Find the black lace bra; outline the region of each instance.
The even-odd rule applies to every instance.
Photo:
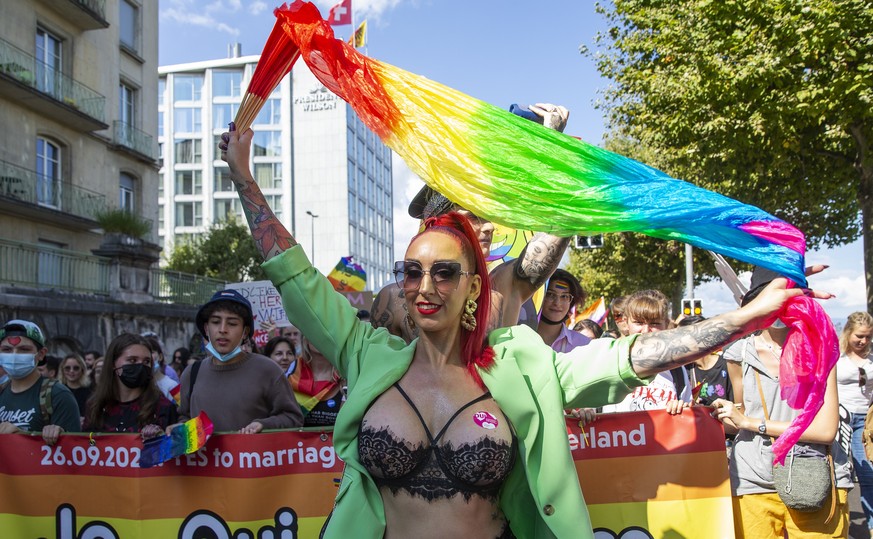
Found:
[[[436,437],[432,436],[415,404],[399,385],[394,385],[412,408],[424,428],[429,443],[411,444],[393,435],[387,426],[376,429],[363,426],[359,427],[359,459],[379,487],[388,487],[395,495],[400,489],[429,501],[441,498],[450,498],[460,493],[467,502],[474,494],[496,502],[500,488],[514,466],[517,448],[517,438],[511,429],[511,443],[486,437],[474,443],[465,443],[455,447],[450,443],[439,445],[440,440],[454,420],[464,409],[491,397],[490,393],[486,393],[457,410]]]

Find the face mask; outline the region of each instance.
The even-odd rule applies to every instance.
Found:
[[[10,378],[15,379],[21,379],[26,377],[32,373],[36,367],[35,362],[35,354],[2,353],[0,356],[0,366],[2,366]]]
[[[783,329],[787,327],[780,319],[777,319],[771,326],[772,328],[777,329]]]
[[[211,354],[217,359],[221,362],[226,362],[232,359],[238,355],[242,352],[241,344],[227,354],[223,355],[218,352],[213,346],[210,341],[206,346],[207,351]]]
[[[153,372],[156,373],[159,371],[160,367],[160,363],[158,362],[154,362],[152,368]]]
[[[122,383],[127,387],[132,389],[145,387],[151,382],[152,372],[148,366],[142,363],[137,364],[128,364],[121,367],[119,377]]]
[[[0,376],[0,386],[4,385],[5,384],[9,381],[9,377],[8,374],[4,374],[1,378]]]
[[[301,344],[299,343],[295,343],[294,346],[294,351],[295,357],[300,357],[303,353]]]

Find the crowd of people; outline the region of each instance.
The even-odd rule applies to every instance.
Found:
[[[575,276],[557,267],[570,240],[537,233],[517,259],[487,269],[493,225],[429,188],[422,189],[409,210],[423,225],[394,269],[396,282],[377,293],[371,314],[357,311],[312,267],[301,247],[272,212],[249,169],[252,131],[237,133],[232,125],[219,146],[236,185],[267,274],[281,294],[291,327],[273,328],[261,355],[253,342],[254,324],[250,302],[233,289],[219,291],[196,312],[195,324],[205,343],[203,355],[181,347],[166,359],[158,335],[124,333],[111,340],[104,354],[94,351],[50,361],[43,331],[30,320],[10,320],[0,329],[0,363],[8,379],[0,390],[0,433],[39,432],[50,445],[66,432],[139,432],[145,438],[157,436],[205,410],[218,432],[258,433],[267,429],[334,426],[334,448],[346,464],[336,503],[323,532],[331,537],[594,537],[567,442],[566,417],[589,423],[605,413],[662,409],[673,415],[701,406],[723,423],[737,537],[847,537],[848,528],[847,490],[852,487],[853,469],[860,482],[862,503],[873,531],[873,468],[864,456],[860,433],[873,395],[872,316],[853,313],[842,332],[840,362],[831,374],[822,408],[793,451],[820,453],[833,461],[835,491],[821,508],[804,512],[785,506],[774,487],[772,443],[799,413],[783,400],[779,390],[779,363],[788,328],[767,322],[790,298],[805,292],[787,287],[786,279],[757,267],[740,309],[714,317],[671,318],[669,298],[657,290],[633,291],[611,302],[607,327],[587,319],[571,324],[574,309],[585,304],[586,293]],[[561,106],[531,106],[549,128],[562,129],[568,114]],[[853,436],[849,444],[838,441],[839,405],[846,408]],[[546,290],[538,313],[531,300],[541,286]],[[829,294],[805,291],[823,300]]]

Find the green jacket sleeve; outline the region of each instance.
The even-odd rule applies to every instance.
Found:
[[[394,349],[404,348],[407,344],[382,328],[375,329],[368,323],[357,319],[357,311],[344,296],[335,291],[328,280],[311,265],[301,247],[297,245],[264,263],[262,267],[281,295],[288,320],[296,326],[337,369],[343,378],[350,378],[350,372],[358,370],[361,354],[374,345],[386,345]]]

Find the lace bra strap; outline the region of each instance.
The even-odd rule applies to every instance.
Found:
[[[430,443],[432,446],[435,442],[435,439],[434,439],[418,409],[406,392],[402,388],[398,382],[393,385],[409,404],[417,416],[424,429]]]

